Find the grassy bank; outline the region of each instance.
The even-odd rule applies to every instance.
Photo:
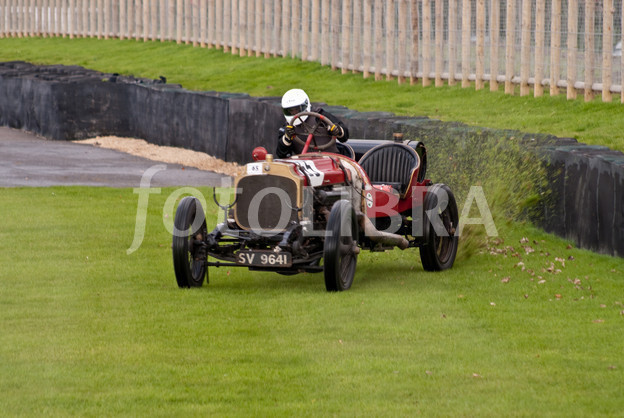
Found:
[[[326,293],[321,274],[285,276],[237,269],[210,269],[210,284],[200,289],[180,290],[176,286],[171,263],[170,236],[163,225],[163,207],[171,189],[151,195],[144,243],[134,254],[125,255],[133,239],[137,197],[130,189],[74,188],[0,189],[0,336],[0,409],[7,415],[115,415],[324,416],[328,415],[409,416],[417,414],[443,416],[579,416],[618,415],[624,407],[623,313],[622,261],[570,248],[567,243],[528,227],[498,224],[501,235],[486,251],[458,263],[452,270],[437,274],[423,272],[416,250],[361,254],[352,290],[339,294]],[[209,208],[208,223],[214,223],[215,211]],[[209,190],[202,190],[210,202]]]
[[[344,75],[315,63],[302,62],[295,59],[274,59],[242,58],[216,50],[196,48],[170,43],[88,39],[38,38],[20,39],[0,38],[0,61],[23,60],[38,63],[72,64],[107,72],[115,72],[153,78],[163,75],[172,83],[178,83],[189,89],[242,92],[257,96],[278,96],[293,86],[301,87],[309,93],[312,99],[361,111],[389,111],[401,115],[423,115],[447,121],[458,121],[477,126],[554,134],[558,136],[577,138],[580,142],[607,146],[624,152],[624,120],[621,116],[623,107],[619,102],[608,104],[597,100],[587,103],[581,100],[567,101],[564,94],[554,97],[547,96],[539,98],[511,96],[501,93],[491,93],[488,88],[478,92],[471,88],[463,89],[457,86],[440,88],[403,85],[399,86],[396,82],[375,82],[371,79],[364,80],[360,74]]]

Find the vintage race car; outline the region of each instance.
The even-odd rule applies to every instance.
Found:
[[[305,125],[306,138],[293,138],[305,148],[301,154],[285,159],[275,159],[260,146],[253,151],[254,162],[247,164],[244,172],[235,179],[235,196],[232,203],[215,201],[224,212],[224,219],[208,234],[204,211],[197,198],[190,196],[183,198],[176,211],[172,246],[175,275],[179,287],[200,287],[208,275],[208,267],[237,267],[288,274],[303,272],[322,272],[327,291],[342,291],[350,288],[355,275],[357,258],[361,250],[384,251],[398,247],[402,250],[418,247],[424,271],[438,271],[452,268],[458,245],[456,233],[458,214],[455,198],[449,187],[426,179],[426,149],[421,142],[352,140],[349,145],[337,143],[334,137],[329,144],[315,146],[315,132],[334,122],[315,112],[303,112],[293,117]],[[334,144],[339,146],[340,154],[322,151]]]

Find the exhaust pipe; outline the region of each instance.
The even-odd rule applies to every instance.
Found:
[[[402,250],[406,249],[409,245],[409,241],[402,236],[397,234],[389,233],[377,230],[371,221],[366,215],[362,215],[360,221],[360,225],[364,232],[367,237],[373,241],[380,244],[394,246],[398,247]]]

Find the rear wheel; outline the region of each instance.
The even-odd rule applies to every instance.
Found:
[[[458,212],[455,198],[449,187],[443,184],[435,184],[427,190],[423,204],[424,242],[420,249],[420,255],[424,270],[429,271],[441,271],[451,268],[456,256],[458,245],[458,239],[456,232],[458,221]]]
[[[201,287],[207,274],[207,256],[202,244],[207,235],[207,230],[204,213],[200,203],[195,197],[187,196],[180,203],[177,209],[174,222],[174,229],[172,245],[173,261],[177,283],[180,288]]]
[[[354,277],[359,249],[357,245],[359,229],[354,209],[350,202],[346,200],[340,200],[334,204],[331,210],[328,221],[324,246],[324,271],[325,283],[327,291],[342,291],[350,288]]]

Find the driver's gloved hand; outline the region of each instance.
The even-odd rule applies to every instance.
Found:
[[[285,141],[292,143],[292,141],[296,134],[295,129],[296,128],[292,125],[287,125],[285,128]]]
[[[327,131],[330,136],[334,136],[338,138],[341,138],[344,134],[344,133],[343,129],[339,126],[335,124],[328,126]]]

